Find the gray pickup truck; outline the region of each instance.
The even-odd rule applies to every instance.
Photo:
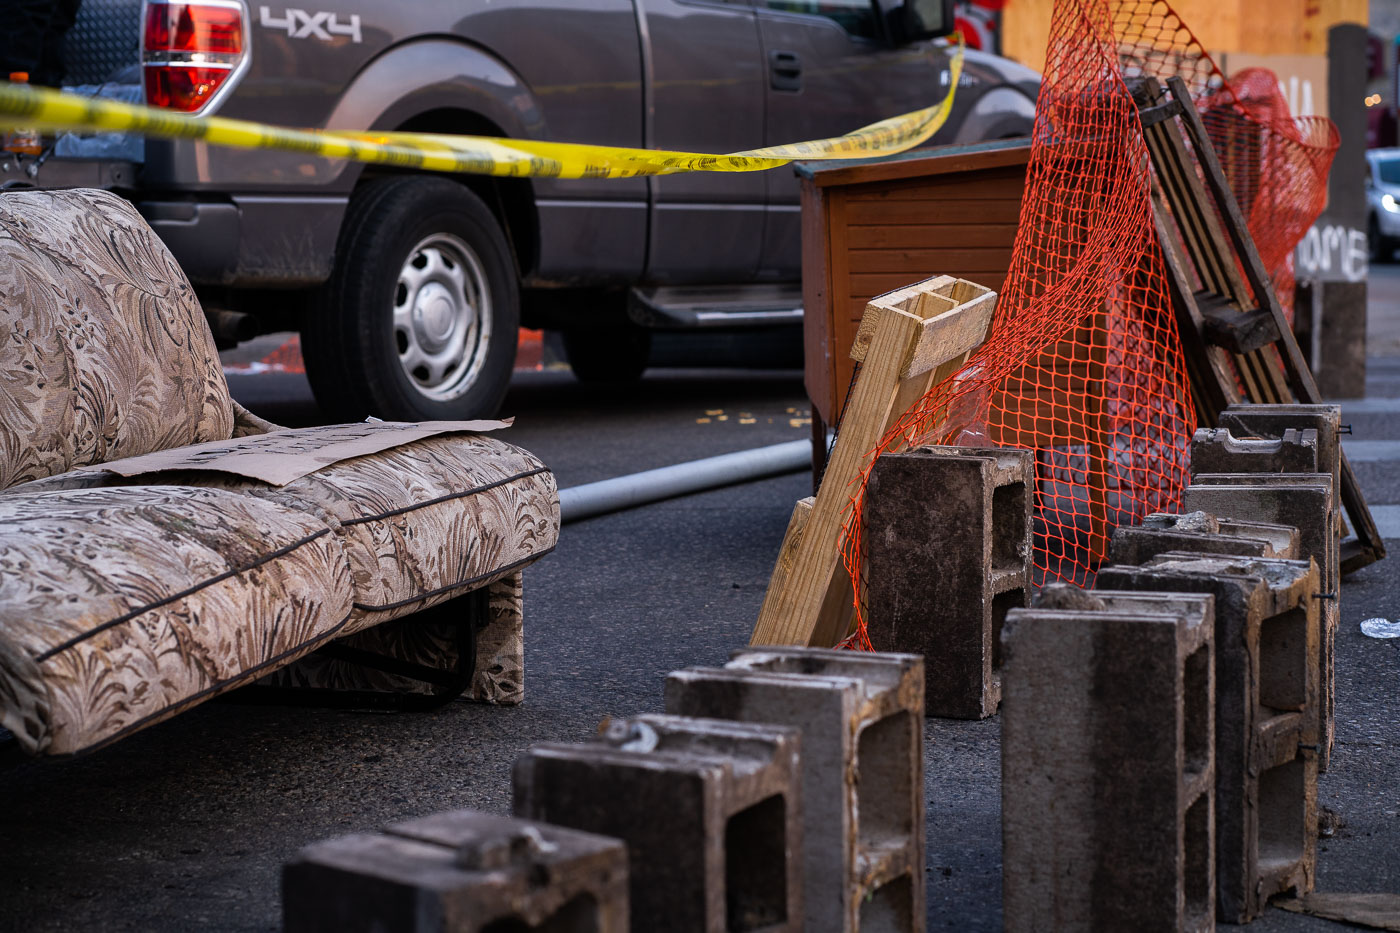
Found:
[[[509,383],[520,325],[561,330],[569,361],[581,379],[620,379],[641,373],[654,329],[763,327],[801,321],[798,183],[791,170],[612,180],[534,180],[396,173],[349,162],[274,151],[249,152],[189,142],[147,141],[141,163],[97,170],[97,181],[129,196],[175,254],[210,309],[217,336],[226,343],[274,330],[299,329],[308,375],[321,407],[332,417],[467,418],[495,412]],[[951,0],[360,0],[306,0],[314,9],[236,0],[87,0],[70,40],[70,58],[82,62],[85,43],[123,54],[122,30],[133,30],[144,98],[161,106],[292,126],[474,134],[721,153],[828,136],[935,103],[949,92]],[[951,116],[934,141],[947,144],[1030,133],[1040,76],[1002,58],[969,50]],[[66,178],[57,159],[26,177],[30,183]]]

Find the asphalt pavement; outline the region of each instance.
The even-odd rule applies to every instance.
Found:
[[[673,668],[721,662],[748,638],[794,500],[810,493],[810,476],[799,474],[692,496],[566,526],[558,550],[525,573],[527,701],[521,708],[493,708],[457,702],[432,713],[378,714],[212,702],[84,758],[21,764],[0,774],[0,930],[278,930],[280,865],[306,843],[444,809],[469,807],[508,812],[510,762],[534,741],[578,741],[606,716],[661,710],[662,678]],[[519,372],[504,410],[518,419],[505,437],[542,455],[565,487],[657,466],[810,436],[800,372],[651,370],[637,387],[607,388],[580,385],[564,370]],[[1321,779],[1319,800],[1342,818],[1336,834],[1320,842],[1317,887],[1321,891],[1400,892],[1400,641],[1363,637],[1358,622],[1372,616],[1400,617],[1399,555],[1344,580],[1338,652],[1338,745],[1332,770]],[[1000,930],[999,718],[973,723],[931,719],[925,723],[929,929]],[[1386,265],[1372,273],[1372,331],[1381,337],[1368,367],[1368,401],[1343,407],[1361,442],[1400,442],[1400,267]],[[286,424],[310,423],[318,417],[303,376],[292,372],[231,373],[233,394],[255,411]],[[1363,489],[1394,535],[1400,538],[1399,454],[1356,464]],[[1273,909],[1252,926],[1260,932],[1324,929],[1335,925]]]

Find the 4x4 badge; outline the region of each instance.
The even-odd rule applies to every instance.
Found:
[[[310,12],[294,8],[287,8],[283,17],[274,17],[267,6],[261,6],[259,22],[262,27],[285,30],[289,38],[315,38],[329,40],[336,36],[349,36],[352,42],[359,44],[362,40],[359,14],[350,14],[348,23],[342,24],[335,13],[322,11]]]

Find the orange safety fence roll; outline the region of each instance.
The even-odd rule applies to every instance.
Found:
[[[1057,579],[1090,585],[1115,528],[1156,511],[1176,509],[1189,476],[1189,446],[1197,421],[1153,215],[1151,165],[1129,79],[1181,75],[1192,92],[1279,295],[1292,295],[1291,251],[1324,207],[1327,174],[1337,141],[1335,128],[1325,118],[1292,119],[1272,75],[1254,68],[1229,84],[1169,5],[1161,0],[1056,0],[1013,256],[988,339],[961,369],[914,404],[866,459],[863,472],[849,487],[841,555],[859,595],[862,570],[862,505],[868,476],[878,455],[922,444],[1023,447],[1036,451],[1034,582]],[[845,646],[871,650],[858,595],[855,627]]]

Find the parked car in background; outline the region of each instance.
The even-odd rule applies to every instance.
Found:
[[[1369,149],[1366,154],[1368,170],[1366,187],[1368,206],[1368,239],[1372,262],[1390,262],[1400,237],[1400,148]]]
[[[625,379],[641,374],[655,329],[728,331],[796,323],[801,317],[798,184],[792,171],[573,181],[420,174],[279,151],[239,151],[187,141],[148,141],[140,165],[96,171],[98,182],[128,195],[169,246],[200,293],[217,336],[227,343],[270,331],[299,329],[311,386],[328,417],[344,420],[372,414],[395,419],[468,418],[495,412],[509,383],[519,325],[560,330],[569,361],[582,379]],[[950,91],[950,0],[469,0],[459,3],[318,0],[315,9],[233,0],[88,0],[70,39],[70,60],[123,65],[111,39],[126,30],[138,38],[143,99],[163,107],[292,126],[455,133],[715,152],[839,135],[869,122],[934,104]],[[969,50],[951,116],[933,142],[952,143],[1029,134],[1040,76],[1003,58]],[[58,174],[50,163],[33,180]]]

